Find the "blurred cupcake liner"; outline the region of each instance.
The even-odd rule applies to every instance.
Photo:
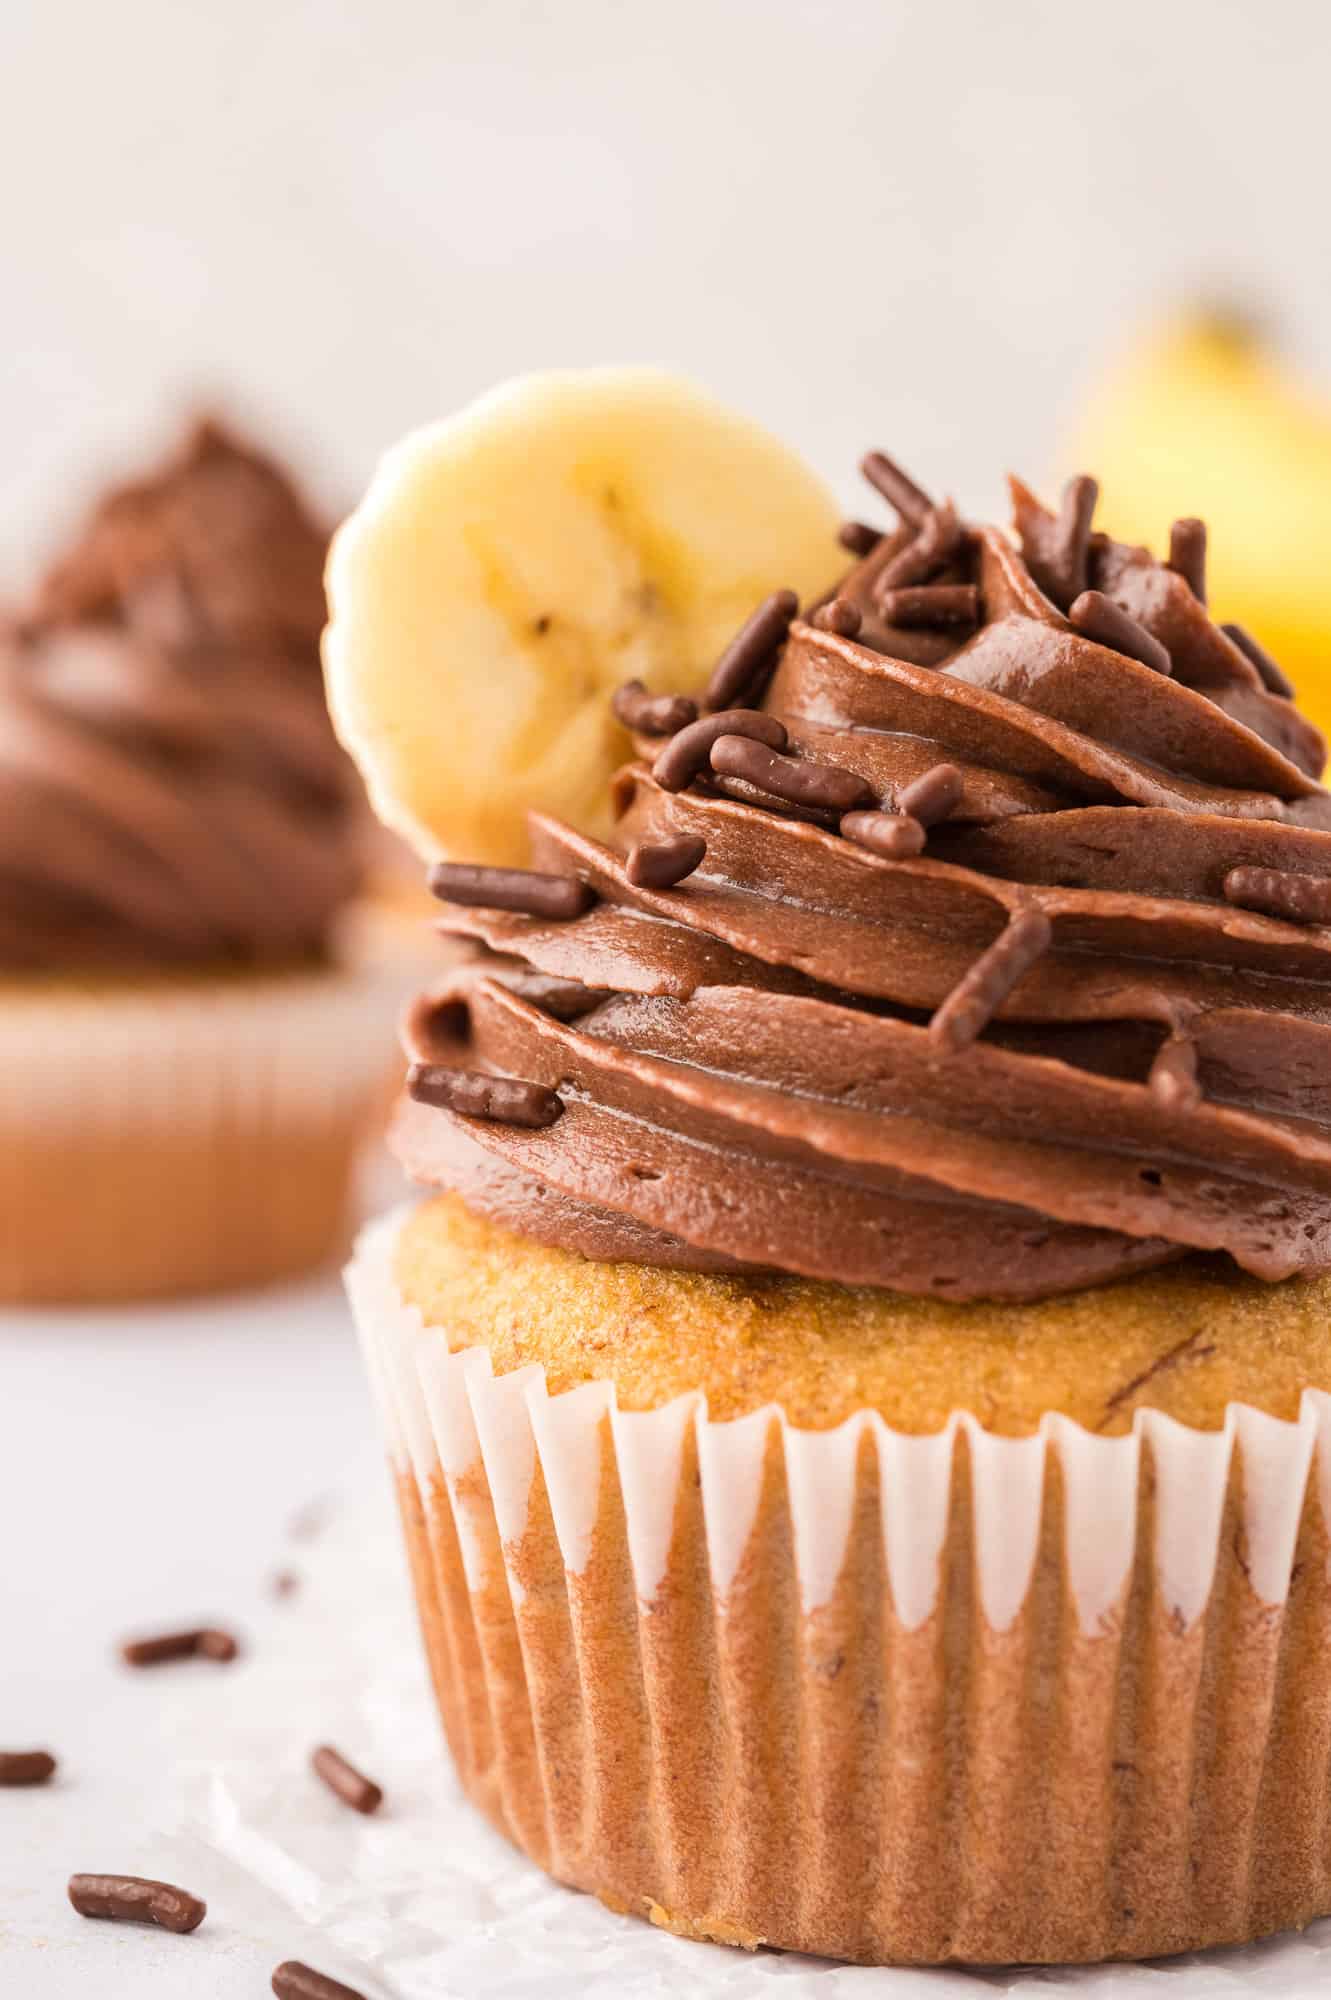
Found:
[[[263,976],[110,982],[36,981],[7,990],[0,1015],[0,1299],[10,1302],[108,1301],[251,1285],[305,1271],[334,1254],[349,1228],[354,1170],[362,1147],[386,1106],[394,1074],[382,1033],[403,990],[402,971],[334,968]]]
[[[465,1788],[495,1826],[559,1879],[682,1933],[750,1946],[764,1942],[857,1961],[1053,1962],[1181,1952],[1303,1924],[1331,1907],[1331,1716],[1325,1664],[1331,1656],[1331,1397],[1308,1391],[1295,1424],[1237,1405],[1213,1434],[1140,1410],[1131,1435],[1102,1439],[1053,1414],[1030,1439],[998,1438],[963,1414],[934,1437],[902,1436],[868,1410],[827,1433],[797,1431],[774,1409],[713,1425],[696,1395],[645,1413],[623,1413],[603,1380],[551,1397],[539,1366],[494,1378],[484,1350],[455,1351],[399,1299],[391,1272],[399,1216],[365,1233],[347,1280],[389,1442],[426,1649],[446,1733]]]

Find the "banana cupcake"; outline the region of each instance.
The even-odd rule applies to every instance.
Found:
[[[1151,1956],[1246,1940],[1331,1912],[1331,1094],[1331,797],[1319,784],[1325,749],[1259,648],[1208,618],[1203,527],[1180,520],[1165,563],[1096,529],[1094,480],[1074,479],[1052,509],[1015,481],[1013,533],[971,522],[874,451],[862,467],[892,519],[839,524],[829,496],[777,446],[666,376],[612,371],[531,378],[398,448],[334,548],[325,654],[334,710],[384,812],[432,854],[445,927],[471,954],[412,1008],[396,1150],[431,1198],[366,1235],[349,1281],[390,1444],[430,1668],[461,1780],[492,1822],[559,1879],[686,1936],[871,1962],[1051,1962]],[[526,865],[500,802],[531,804]],[[606,695],[623,734],[591,720]]]
[[[10,1301],[105,1301],[257,1282],[302,1270],[334,1252],[345,1225],[353,1161],[392,1074],[378,1038],[392,1009],[383,974],[344,963],[334,936],[360,881],[359,787],[327,724],[318,660],[326,531],[277,467],[212,423],[201,423],[160,469],[105,496],[0,645],[0,779],[6,808],[0,833],[1,1099],[0,1297]]]

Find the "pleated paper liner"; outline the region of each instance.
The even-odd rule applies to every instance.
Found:
[[[349,1289],[389,1441],[430,1669],[450,1747],[469,1794],[496,1827],[561,1880],[687,1935],[872,1962],[1053,1962],[1151,1956],[1249,1939],[1331,1911],[1331,1545],[1331,1398],[1310,1390],[1294,1424],[1231,1406],[1223,1430],[1203,1433],[1142,1410],[1131,1435],[1102,1439],[1053,1414],[1030,1439],[998,1438],[963,1414],[934,1437],[903,1436],[866,1411],[826,1433],[795,1430],[774,1408],[715,1425],[694,1395],[647,1413],[622,1413],[605,1381],[550,1396],[537,1366],[494,1379],[485,1351],[456,1351],[397,1297],[391,1270],[399,1216],[367,1231],[349,1273]]]
[[[0,1302],[106,1302],[254,1284],[307,1270],[332,1256],[347,1239],[353,1173],[360,1151],[386,1104],[395,1066],[389,1038],[401,975],[341,970],[129,983],[11,982],[0,997]]]

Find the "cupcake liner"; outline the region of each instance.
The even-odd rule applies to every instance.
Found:
[[[646,1413],[622,1412],[604,1380],[551,1396],[536,1365],[494,1378],[484,1349],[455,1350],[398,1298],[391,1269],[400,1216],[367,1231],[347,1277],[387,1435],[431,1671],[449,1744],[471,1796],[499,1828],[558,1878],[684,1934],[870,1962],[1054,1962],[1163,1954],[1254,1937],[1330,1910],[1331,1398],[1309,1390],[1296,1423],[1231,1405],[1222,1430],[1203,1433],[1140,1409],[1130,1435],[1105,1439],[1051,1413],[1032,1438],[999,1438],[962,1413],[933,1437],[899,1435],[869,1410],[824,1433],[797,1430],[774,1408],[715,1424],[696,1394]]]
[[[331,969],[306,973],[133,983],[42,981],[8,987],[0,1015],[0,1298],[7,1301],[105,1301],[256,1283],[306,1269],[331,1255],[345,1238],[353,1168],[374,1119],[386,1109],[393,1070],[384,1037],[403,983],[399,974]]]

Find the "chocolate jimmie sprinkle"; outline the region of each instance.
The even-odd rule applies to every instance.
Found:
[[[924,851],[925,829],[918,819],[899,813],[867,810],[848,813],[840,821],[840,833],[855,844],[886,859],[898,860],[915,858]]]
[[[1049,948],[1053,930],[1045,913],[1033,906],[1014,915],[996,941],[973,964],[934,1014],[929,1027],[932,1039],[946,1052],[957,1053],[975,1041],[1019,982]]]
[[[383,1801],[383,1789],[354,1767],[332,1746],[320,1745],[311,1754],[311,1764],[314,1771],[336,1796],[357,1812],[367,1815],[376,1811]]]
[[[838,766],[783,756],[746,737],[725,735],[712,744],[711,767],[720,775],[742,779],[776,798],[799,805],[841,812],[849,810],[866,797],[870,787],[856,774]]]
[[[571,919],[583,914],[596,900],[595,892],[576,876],[441,861],[433,866],[428,877],[431,892],[441,899],[464,905],[496,908],[536,917]]]
[[[710,712],[725,709],[746,695],[751,699],[759,692],[758,685],[785,639],[798,607],[798,597],[790,590],[779,590],[766,597],[740,628],[718,659],[704,690],[703,704]]]
[[[678,695],[652,695],[641,680],[633,679],[623,684],[612,697],[612,712],[625,727],[639,734],[651,736],[670,736],[697,719],[698,703],[690,697]]]
[[[285,1961],[274,1970],[271,1979],[272,1990],[279,2000],[365,2000],[363,1993],[298,1961]]]
[[[191,1657],[201,1657],[227,1664],[238,1656],[239,1644],[233,1635],[219,1628],[192,1628],[124,1642],[120,1650],[122,1660],[129,1666],[143,1668]]]
[[[207,1914],[206,1902],[183,1889],[157,1880],[119,1875],[76,1874],[69,1877],[68,1898],[76,1911],[86,1917],[151,1924],[182,1935],[196,1930]]]
[[[1188,1036],[1175,1036],[1165,1042],[1156,1055],[1149,1074],[1149,1086],[1153,1095],[1166,1108],[1192,1108],[1201,1101],[1201,1091],[1198,1079],[1198,1056],[1195,1042]]]
[[[674,887],[697,869],[706,854],[706,841],[700,836],[683,835],[655,843],[637,843],[629,849],[626,861],[626,874],[634,886],[658,890]]]
[[[0,1788],[31,1787],[47,1783],[57,1770],[57,1761],[48,1751],[0,1751]]]
[[[1295,698],[1295,687],[1271,655],[1241,624],[1225,622],[1220,629],[1243,654],[1257,670],[1267,691],[1281,698],[1291,700]]]
[[[239,1655],[239,1644],[232,1634],[220,1628],[203,1628],[196,1636],[195,1655],[220,1663],[229,1663]]]
[[[934,506],[929,496],[891,459],[882,451],[872,450],[861,459],[860,470],[865,478],[907,523],[918,528]]]
[[[1207,531],[1204,521],[1195,517],[1186,517],[1175,521],[1171,527],[1168,566],[1188,583],[1194,597],[1204,606],[1207,602],[1206,575]]]
[[[407,1072],[407,1091],[413,1100],[437,1108],[446,1108],[467,1116],[533,1129],[542,1129],[555,1123],[565,1109],[557,1093],[536,1082],[454,1069],[441,1065],[414,1062]]]
[[[743,735],[776,750],[784,750],[787,742],[786,730],[777,718],[756,710],[730,709],[702,718],[679,732],[658,755],[652,768],[652,776],[665,791],[681,792],[706,769],[714,743],[724,735]]]
[[[1132,616],[1099,591],[1085,590],[1074,600],[1069,611],[1069,620],[1086,638],[1133,659],[1163,675],[1172,675],[1172,664],[1168,650]]]
[[[146,1667],[195,1656],[200,1632],[196,1628],[124,1642],[120,1649],[121,1657],[125,1664],[135,1667]]]
[[[1331,923],[1331,879],[1262,867],[1242,866],[1230,870],[1224,878],[1223,893],[1229,903],[1257,912],[1296,923],[1321,925]]]
[[[928,828],[947,818],[961,801],[964,789],[963,773],[955,764],[945,762],[932,767],[902,788],[895,801],[899,813],[914,817],[923,827]]]
[[[843,548],[861,558],[871,553],[879,544],[882,539],[880,531],[865,523],[855,520],[846,520],[838,530],[838,540]]]
[[[1065,611],[1087,586],[1091,529],[1099,492],[1098,483],[1088,475],[1079,475],[1065,483],[1058,513],[1053,522],[1036,532],[1023,532],[1022,553],[1031,574],[1045,595]]]
[[[904,628],[936,629],[972,625],[977,622],[979,614],[978,591],[974,585],[955,585],[941,584],[886,589],[878,597],[879,608],[888,622]]]
[[[946,818],[960,801],[964,787],[963,774],[955,764],[939,763],[902,788],[896,797],[896,812],[857,811],[846,814],[840,822],[841,834],[855,843],[887,859],[911,859],[924,852],[927,828]]]
[[[862,623],[862,613],[860,608],[853,600],[842,597],[835,597],[813,612],[810,621],[814,626],[845,638],[855,638],[860,631]]]
[[[895,590],[921,584],[949,563],[959,552],[965,539],[965,532],[953,504],[949,500],[929,510],[913,540],[892,557],[875,581],[875,597],[879,601]]]

